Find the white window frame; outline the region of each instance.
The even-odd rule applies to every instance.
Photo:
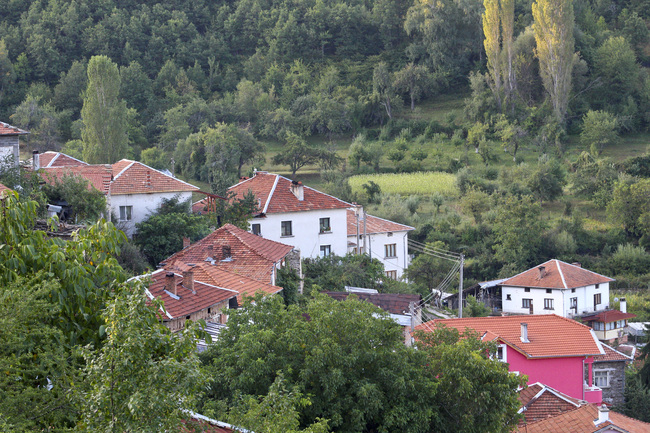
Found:
[[[611,387],[610,380],[610,371],[608,370],[598,370],[594,369],[593,372],[593,383],[594,385],[599,387],[600,388],[609,388]],[[600,384],[599,382],[603,380],[604,379],[605,384]],[[597,373],[599,373],[598,378],[597,377]]]
[[[133,218],[133,206],[128,206],[124,205],[126,206],[119,206],[119,210],[120,214],[119,219],[121,221],[131,221]]]
[[[507,362],[507,345],[505,344],[499,344],[497,347],[497,352],[495,355],[495,359],[496,359],[501,362]],[[499,357],[499,349],[501,352],[501,357]]]
[[[320,257],[323,258],[328,256],[332,254],[331,249],[331,245],[320,245]]]

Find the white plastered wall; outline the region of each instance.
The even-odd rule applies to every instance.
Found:
[[[135,232],[135,225],[147,219],[151,214],[156,212],[163,199],[171,199],[180,194],[180,202],[191,200],[192,192],[165,192],[163,193],[137,194],[127,194],[111,195],[110,200],[111,209],[116,218],[114,221],[115,225],[126,233],[128,237],[132,237]],[[120,206],[132,206],[132,217],[131,221],[120,221]]]

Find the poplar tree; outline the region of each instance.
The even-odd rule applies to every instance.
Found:
[[[506,104],[510,105],[514,115],[514,99],[516,87],[516,80],[513,63],[513,49],[514,27],[514,0],[500,0],[500,12],[502,35],[502,49],[505,53],[506,61],[502,71],[504,82],[504,87]]]
[[[90,59],[87,70],[88,78],[88,85],[85,92],[81,116],[83,123],[82,137],[83,145],[83,157],[88,163],[99,164],[111,164],[125,157],[128,149],[127,120],[127,109],[125,101],[119,98],[119,94],[121,81],[117,65],[106,56],[95,56]]]
[[[498,110],[501,111],[502,102],[501,99],[502,86],[501,79],[502,70],[501,59],[501,38],[499,8],[499,0],[484,0],[485,11],[482,18],[484,35],[484,44],[487,60],[487,65],[491,80],[490,84],[497,103]]]
[[[571,87],[571,75],[574,62],[574,39],[573,35],[574,17],[573,4],[571,0],[536,0],[532,7],[534,21],[533,25],[536,43],[536,52],[540,65],[540,74],[545,88],[549,95],[555,116],[560,124],[564,124]]]

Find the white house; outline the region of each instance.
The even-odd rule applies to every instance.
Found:
[[[582,268],[579,264],[571,264],[554,259],[530,269],[506,280],[501,284],[502,290],[502,309],[503,313],[522,314],[555,314],[569,318],[579,315],[605,310],[609,307],[609,284],[613,279]]]
[[[258,211],[251,220],[251,232],[265,238],[293,246],[299,249],[303,258],[309,257],[314,258],[334,254],[342,256],[348,252],[347,240],[347,210],[352,204],[305,186],[300,182],[293,181],[280,175],[259,171],[254,176],[228,188],[240,198],[250,191],[258,198]]]
[[[111,183],[109,204],[113,213],[117,218],[116,224],[130,237],[135,233],[135,225],[145,220],[158,209],[164,199],[171,199],[178,195],[181,202],[191,201],[192,192],[200,190],[195,186],[163,173],[137,161],[124,159],[112,164],[113,178]]]
[[[367,253],[371,258],[375,258],[382,262],[386,276],[393,279],[400,279],[411,261],[408,252],[408,232],[415,229],[413,227],[397,223],[367,214],[359,207],[347,210],[348,246],[348,252],[355,253]]]
[[[56,152],[46,152],[42,154],[34,153],[33,170],[39,172],[46,180],[69,175],[76,175],[86,178],[92,186],[105,194],[110,211],[116,218],[113,222],[130,237],[135,233],[135,225],[145,220],[158,209],[164,199],[171,199],[178,195],[181,202],[190,201],[192,197],[192,193],[200,188],[182,181],[150,167],[140,162],[124,159],[111,165],[97,164],[89,164],[64,154]]]
[[[23,130],[0,121],[0,166],[6,162],[10,162],[17,167],[19,162],[19,136],[29,134],[29,132]]]
[[[409,263],[407,252],[407,233],[414,228],[367,215],[365,225],[362,218],[359,224],[360,243],[357,240],[356,213],[363,214],[362,208],[311,188],[279,175],[259,171],[251,178],[244,180],[228,189],[241,199],[250,191],[258,198],[258,211],[250,221],[253,233],[278,242],[291,245],[300,250],[302,257],[316,258],[332,254],[342,256],[350,252],[366,253],[379,260],[384,264],[387,275],[393,278],[399,278]],[[363,240],[364,226],[367,239],[367,244]]]

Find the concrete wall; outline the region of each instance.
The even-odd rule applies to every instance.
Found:
[[[333,209],[331,210],[320,210],[284,213],[267,214],[265,218],[255,218],[250,220],[250,224],[260,224],[261,237],[293,246],[300,250],[301,258],[316,258],[320,256],[320,246],[325,245],[330,245],[332,254],[344,256],[347,252],[347,209]],[[281,221],[292,221],[292,236],[286,236],[281,235]],[[331,232],[320,233],[320,218],[330,217]]]
[[[135,232],[135,225],[147,219],[151,214],[156,212],[160,205],[163,199],[171,199],[180,194],[180,201],[186,201],[191,199],[192,192],[169,192],[167,193],[130,194],[111,195],[110,200],[111,210],[115,217],[114,224],[126,233],[128,237],[132,237]],[[132,206],[132,217],[131,221],[120,221],[120,206]]]
[[[13,164],[18,167],[19,161],[19,137],[11,135],[9,136],[0,136],[0,169],[2,168],[1,165],[10,158],[13,157]]]
[[[577,298],[578,314],[593,312],[603,310],[609,306],[609,283],[603,283],[597,288],[593,285],[572,289],[552,289],[550,293],[546,293],[546,289],[536,288],[530,288],[530,292],[525,292],[525,288],[521,287],[505,286],[502,287],[502,296],[503,312],[518,314],[528,314],[530,309],[522,307],[522,299],[532,299],[534,314],[556,314],[565,317],[574,317],[571,307],[571,298]],[[553,310],[544,309],[545,299],[553,299]],[[601,303],[594,307],[594,294],[601,293]],[[511,299],[507,300],[509,294]]]

